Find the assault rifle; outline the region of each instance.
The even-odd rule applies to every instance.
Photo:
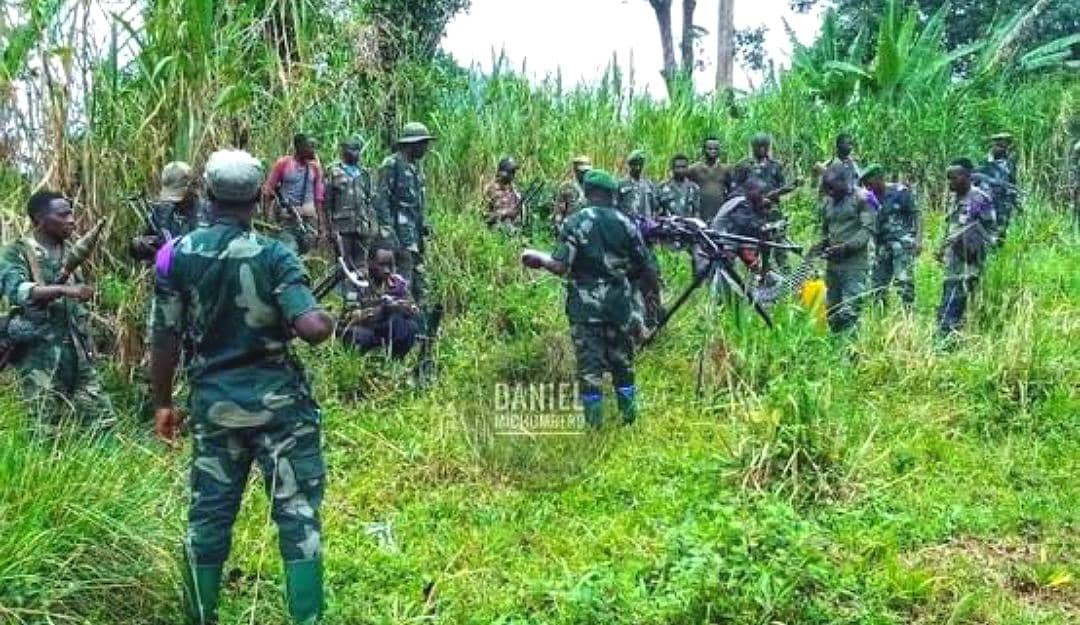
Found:
[[[294,204],[287,202],[281,193],[280,187],[274,191],[275,200],[280,210],[290,213],[297,223],[300,230],[305,237],[313,237],[315,234],[304,220],[299,211],[298,207]]]
[[[788,250],[801,252],[802,247],[788,243],[779,243],[722,232],[709,227],[700,219],[674,216],[654,219],[638,219],[639,228],[645,241],[666,243],[682,249],[695,250],[709,261],[709,265],[695,276],[690,286],[680,295],[655,327],[646,337],[642,346],[648,345],[669,322],[694,292],[714,273],[720,277],[736,295],[747,300],[769,328],[773,327],[772,319],[762,302],[757,299],[734,269],[733,262],[736,250],[749,246],[758,248]]]

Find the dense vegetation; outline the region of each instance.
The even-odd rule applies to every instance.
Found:
[[[185,457],[153,442],[141,420],[138,341],[146,277],[122,262],[123,239],[138,220],[120,198],[148,187],[163,161],[184,156],[199,164],[216,144],[243,143],[268,160],[284,148],[293,129],[307,128],[322,140],[327,161],[338,139],[358,129],[375,138],[364,160],[376,164],[385,150],[386,121],[420,117],[441,137],[427,163],[436,230],[431,271],[448,313],[439,355],[442,373],[436,388],[421,393],[409,386],[407,371],[339,349],[304,350],[325,414],[330,483],[325,512],[331,623],[1072,623],[1080,616],[1078,518],[1080,455],[1079,339],[1080,247],[1060,197],[1068,122],[1080,108],[1080,86],[1068,76],[1042,75],[938,85],[885,97],[865,94],[836,105],[814,93],[811,74],[794,71],[765,93],[737,101],[689,98],[669,103],[626,97],[618,68],[592,88],[534,87],[501,67],[491,76],[471,76],[445,63],[398,66],[391,75],[362,64],[353,49],[324,45],[346,28],[365,32],[362,23],[332,21],[315,11],[288,13],[288,33],[303,45],[283,56],[272,35],[251,37],[270,3],[227,3],[229,15],[210,10],[202,31],[189,19],[193,3],[161,2],[162,22],[147,21],[136,62],[97,65],[90,126],[63,142],[87,213],[120,217],[95,270],[104,351],[121,357],[109,367],[110,386],[127,421],[117,440],[96,447],[77,440],[32,442],[11,384],[0,395],[0,623],[177,623],[179,616],[177,554],[185,520]],[[864,161],[884,161],[916,186],[929,222],[927,246],[919,261],[917,311],[911,318],[892,308],[869,315],[852,342],[834,341],[797,307],[782,308],[775,332],[700,297],[639,362],[644,418],[633,428],[580,437],[491,437],[494,384],[505,380],[569,380],[574,365],[556,280],[527,273],[516,264],[522,242],[487,232],[479,215],[479,191],[501,153],[518,154],[524,179],[558,179],[579,151],[614,169],[632,147],[646,148],[656,178],[673,152],[694,151],[704,133],[717,132],[734,160],[759,128],[775,133],[777,155],[804,177],[828,152],[835,132],[852,129]],[[931,255],[940,234],[944,165],[953,155],[982,155],[986,136],[1003,128],[1017,135],[1029,197],[1007,245],[995,255],[965,336],[955,351],[939,351],[931,334],[941,274]],[[283,623],[275,542],[262,490],[252,487],[238,530],[222,622]],[[20,209],[29,181],[5,170],[0,201],[7,233],[21,226]],[[814,193],[804,188],[789,202],[797,240],[812,238]],[[687,259],[672,253],[662,257],[669,296],[688,283]],[[73,185],[68,169],[53,181]]]

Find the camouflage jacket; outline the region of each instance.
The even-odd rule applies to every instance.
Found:
[[[420,163],[411,163],[402,153],[395,153],[385,159],[381,167],[375,198],[375,206],[381,233],[388,237],[395,237],[401,248],[418,253],[422,251],[426,227],[426,196],[425,179]]]
[[[552,216],[556,225],[560,225],[570,215],[579,209],[585,206],[586,201],[583,188],[579,182],[574,178],[563,183],[558,190]]]
[[[398,274],[391,274],[387,279],[372,278],[369,288],[360,293],[358,299],[348,303],[344,315],[347,325],[370,326],[385,320],[388,305],[394,305],[404,310],[407,314],[414,316],[419,314],[419,310],[410,295],[407,280]]]
[[[865,257],[875,224],[876,215],[867,193],[860,189],[848,194],[842,199],[838,201],[828,196],[824,198],[822,209],[822,233],[829,246],[841,246],[843,250],[839,256],[830,260],[839,261],[851,258]]]
[[[629,177],[620,182],[617,198],[617,207],[626,215],[632,217],[642,216],[647,218],[656,216],[658,209],[658,192],[655,184],[644,177],[636,181]]]
[[[326,185],[326,211],[334,231],[338,233],[353,233],[367,237],[378,235],[379,227],[374,207],[374,193],[369,172],[359,165],[347,165],[343,163],[336,163],[328,171]]]
[[[835,156],[825,164],[824,169],[827,170],[838,166],[844,173],[849,189],[855,189],[858,185],[860,173],[857,161],[850,157],[843,159]]]
[[[18,310],[17,315],[20,319],[17,332],[14,326],[8,326],[12,340],[25,344],[30,352],[41,349],[52,349],[55,345],[63,343],[76,345],[80,357],[88,357],[92,351],[88,329],[89,312],[85,304],[66,297],[57,298],[44,307],[30,305],[31,291],[34,287],[53,283],[62,270],[62,260],[51,256],[45,248],[29,233],[24,238],[4,247],[0,255],[0,289],[10,305]],[[82,284],[81,273],[77,271],[67,284]],[[62,256],[66,256],[71,245],[66,241],[62,248]],[[34,361],[32,354],[28,353],[24,361]],[[36,266],[30,263],[32,257]]]
[[[521,207],[522,195],[512,182],[507,184],[494,180],[484,190],[485,204],[485,219],[489,225],[501,222],[518,223],[521,218]],[[503,212],[510,216],[499,216]]]
[[[997,219],[993,201],[989,194],[973,185],[967,194],[954,198],[953,204],[946,216],[946,239],[952,238],[959,234],[964,228],[977,221],[989,236],[996,237],[997,233]]]
[[[687,217],[697,217],[700,212],[700,190],[697,184],[688,178],[680,182],[670,179],[662,184],[659,189],[659,212],[663,214]]]
[[[217,217],[210,226],[198,229],[162,249],[158,255],[155,290],[151,311],[151,333],[155,342],[165,335],[184,336],[190,341],[192,353],[188,354],[188,378],[191,382],[190,409],[196,419],[206,419],[219,427],[255,427],[265,424],[276,411],[297,402],[313,401],[302,367],[289,348],[292,321],[317,307],[300,260],[278,241],[253,232],[233,219]]]
[[[635,304],[629,280],[639,274],[647,263],[648,251],[636,227],[630,219],[614,208],[589,206],[579,210],[566,219],[561,230],[558,245],[551,257],[568,265],[566,312],[571,324],[609,324],[626,331],[640,321],[640,308]]]
[[[728,167],[718,162],[714,165],[710,165],[703,161],[699,161],[690,167],[688,177],[699,186],[701,199],[700,217],[707,222],[711,221],[728,197],[731,189],[731,182],[732,172]]]
[[[1005,158],[996,158],[992,155],[988,156],[987,163],[993,166],[999,171],[1002,178],[1011,185],[1016,185],[1017,181],[1017,164],[1015,158],[1012,154],[1008,154]]]
[[[734,189],[740,193],[747,180],[756,179],[764,183],[766,193],[782,188],[786,182],[781,163],[771,158],[767,158],[761,161],[749,157],[737,164],[733,171],[732,177]]]
[[[915,245],[917,235],[919,215],[913,192],[910,188],[903,184],[895,183],[886,185],[886,190],[883,197],[879,198],[874,195],[872,191],[867,190],[868,198],[876,210],[877,217],[875,231],[875,240],[880,243],[889,243],[898,242],[910,245]]]

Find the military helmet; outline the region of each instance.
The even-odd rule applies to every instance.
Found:
[[[407,122],[397,140],[398,144],[418,143],[418,142],[434,140],[436,137],[430,134],[429,130],[424,124],[417,122]]]
[[[257,198],[264,179],[264,170],[262,164],[247,152],[239,150],[220,150],[211,154],[205,166],[204,177],[208,188],[215,198],[226,201],[239,202],[251,201]]]
[[[1013,141],[1014,138],[1012,134],[1007,132],[1002,132],[992,135],[989,139],[993,142],[1004,142],[1008,143]]]
[[[173,161],[166,164],[163,168],[160,175],[161,189],[159,196],[162,201],[180,202],[187,193],[193,176],[193,171],[190,165],[181,161]]]
[[[615,193],[618,189],[618,182],[614,176],[604,170],[596,169],[590,169],[584,176],[582,183],[585,188],[596,188]]]

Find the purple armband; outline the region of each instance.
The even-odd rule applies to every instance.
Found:
[[[160,247],[155,256],[155,265],[156,273],[159,278],[167,278],[170,274],[172,265],[176,239],[175,238],[168,241]]]

